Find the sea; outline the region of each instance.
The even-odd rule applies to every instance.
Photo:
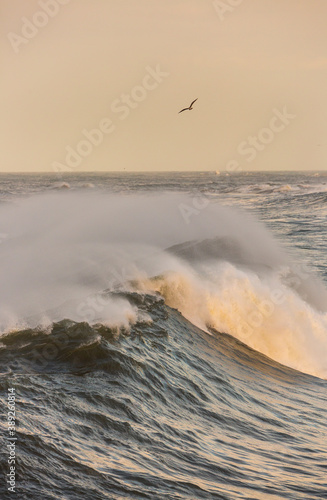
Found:
[[[189,172],[133,173],[123,172],[0,174],[0,311],[1,455],[0,498],[25,500],[280,500],[327,500],[327,172]]]

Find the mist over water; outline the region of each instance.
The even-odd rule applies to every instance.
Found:
[[[0,175],[0,369],[3,395],[13,385],[16,396],[17,496],[38,500],[68,498],[151,500],[233,498],[299,498],[317,500],[326,497],[326,307],[327,259],[326,254],[327,174],[245,173],[232,175],[210,173],[64,174],[60,180],[52,174]],[[1,463],[0,498],[8,497],[6,478],[8,467],[5,458]],[[0,399],[1,413],[7,414],[6,397]],[[8,423],[2,419],[2,435],[6,436]]]
[[[121,194],[67,190],[37,195],[0,205],[0,224],[5,237],[0,246],[0,324],[2,333],[15,329],[45,325],[67,318],[76,321],[86,321],[91,324],[100,323],[127,327],[146,315],[127,299],[101,292],[118,290],[160,293],[170,307],[176,308],[192,323],[208,332],[216,331],[230,334],[254,349],[285,365],[323,378],[327,378],[327,292],[323,284],[301,263],[296,264],[280,247],[264,225],[240,209],[223,206],[207,197],[175,193],[157,193]]]

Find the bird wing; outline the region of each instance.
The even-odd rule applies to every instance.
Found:
[[[189,108],[185,108],[180,111],[178,112],[180,113],[186,110],[189,110]]]
[[[198,99],[197,97],[191,104],[190,107],[190,109],[193,105]]]

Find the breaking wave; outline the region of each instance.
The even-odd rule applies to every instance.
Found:
[[[45,327],[65,319],[127,329],[136,322],[151,321],[147,313],[129,298],[129,293],[161,295],[168,306],[176,309],[195,325],[211,334],[228,333],[254,349],[285,365],[322,378],[327,378],[327,292],[322,283],[305,266],[295,263],[280,247],[264,226],[242,211],[222,206],[206,198],[167,193],[159,195],[135,194],[121,196],[94,192],[72,192],[68,190],[19,200],[0,207],[0,224],[7,236],[0,246],[1,269],[0,274],[0,324],[2,333],[27,328]]]

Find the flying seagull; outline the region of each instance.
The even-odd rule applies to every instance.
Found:
[[[198,98],[193,101],[192,102],[189,107],[185,108],[178,112],[180,113],[186,110],[192,110],[193,108],[192,109],[193,104],[197,101]]]

